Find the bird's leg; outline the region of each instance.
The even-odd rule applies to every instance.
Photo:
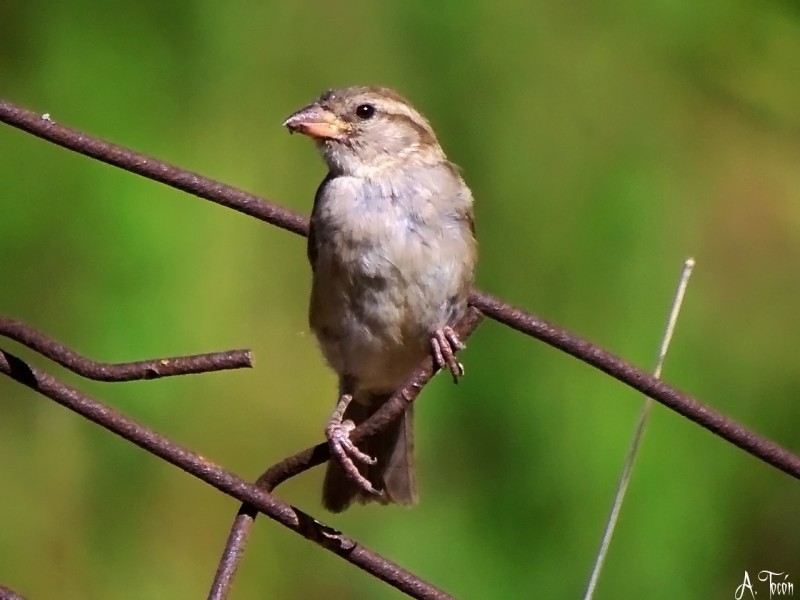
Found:
[[[375,465],[376,459],[359,450],[350,439],[350,432],[356,427],[352,420],[343,420],[345,412],[352,399],[352,394],[342,394],[325,430],[326,435],[333,460],[337,462],[349,479],[350,479],[366,492],[375,495],[380,495],[379,491],[375,489],[367,478],[362,475],[355,463],[357,462],[367,465]]]
[[[458,383],[458,378],[464,375],[464,368],[462,364],[456,360],[455,353],[465,347],[453,329],[449,325],[437,330],[433,334],[430,342],[435,365],[440,369],[449,369],[455,383]]]

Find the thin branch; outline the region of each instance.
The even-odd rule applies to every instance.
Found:
[[[205,482],[222,492],[242,502],[255,507],[270,518],[305,537],[398,589],[414,597],[438,600],[450,597],[444,592],[421,580],[409,572],[330,527],[323,524],[297,509],[281,501],[269,493],[245,481],[207,459],[190,451],[94,399],[60,382],[48,374],[29,365],[14,355],[0,350],[0,372],[19,382]]]
[[[94,380],[108,382],[120,382],[217,371],[252,367],[252,358],[250,350],[231,350],[213,353],[114,364],[96,362],[86,358],[21,322],[10,318],[0,317],[0,335],[22,344],[64,367],[83,377]]]
[[[358,443],[385,429],[390,423],[401,415],[435,374],[431,357],[426,357],[401,388],[396,391],[368,420],[358,426],[351,434],[351,441]],[[212,600],[221,600],[227,597],[257,512],[253,507],[243,504],[236,516],[226,543],[208,598]],[[275,464],[259,477],[255,485],[266,491],[271,492],[284,481],[328,460],[330,455],[328,444],[322,443],[316,446],[308,448]],[[483,315],[473,307],[455,328],[461,340],[466,340],[483,320]]]
[[[630,446],[617,487],[611,510],[604,529],[601,542],[584,596],[584,600],[592,600],[616,527],[631,476],[634,463],[639,451],[653,403],[652,399],[645,397]],[[694,259],[690,258],[684,262],[681,274],[660,346],[654,372],[655,377],[660,378],[664,363],[673,335],[691,274],[695,265]]]

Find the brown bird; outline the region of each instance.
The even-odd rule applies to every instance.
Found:
[[[325,432],[332,452],[323,487],[323,503],[330,511],[341,512],[354,501],[413,504],[418,498],[414,471],[412,406],[384,431],[365,441],[360,450],[349,439],[350,431],[374,413],[429,352],[438,366],[449,369],[455,380],[464,372],[454,353],[463,346],[451,327],[465,314],[477,256],[472,213],[472,195],[455,166],[445,156],[428,121],[397,93],[381,87],[352,87],[324,92],[318,100],[291,115],[284,124],[288,129],[313,138],[329,169],[315,196],[307,251],[313,272],[309,320],[325,358],[339,376],[339,401]]]

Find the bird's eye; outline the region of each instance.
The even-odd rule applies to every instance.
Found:
[[[366,120],[371,118],[375,114],[376,110],[375,106],[367,103],[359,105],[356,109],[356,115],[361,119]]]

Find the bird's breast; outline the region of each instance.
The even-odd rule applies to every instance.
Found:
[[[328,359],[337,371],[352,373],[366,379],[400,369],[404,373],[424,356],[431,332],[449,323],[464,301],[465,269],[472,266],[464,263],[472,236],[454,227],[438,214],[430,193],[422,190],[410,197],[380,184],[337,178],[319,196],[313,219],[316,248],[310,320]]]

